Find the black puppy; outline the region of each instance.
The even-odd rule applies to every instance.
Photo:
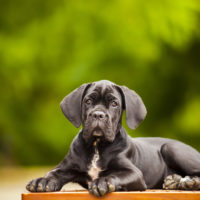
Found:
[[[78,128],[82,123],[83,128],[72,142],[71,147],[68,154],[61,163],[44,177],[33,180],[27,185],[27,189],[32,192],[43,192],[56,191],[60,190],[62,186],[68,182],[76,182],[89,190],[89,192],[97,196],[102,196],[113,191],[134,190],[138,190],[142,191],[148,188],[153,188],[158,189],[163,187],[167,189],[200,189],[200,179],[196,176],[200,176],[200,153],[191,147],[178,141],[164,138],[133,138],[129,137],[121,124],[123,110],[126,110],[126,120],[128,127],[134,130],[146,116],[146,109],[140,97],[133,91],[124,86],[119,86],[109,81],[101,81],[88,84],[84,84],[64,98],[61,104],[61,108],[65,116]]]

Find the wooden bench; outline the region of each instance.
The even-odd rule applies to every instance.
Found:
[[[110,200],[200,200],[200,191],[183,191],[163,190],[146,190],[148,191],[140,192],[114,192],[109,194],[104,197],[98,198],[90,194],[86,191],[79,191],[71,192],[73,191],[67,192],[61,192],[41,193],[23,193],[22,196],[22,200],[95,200],[99,199]]]

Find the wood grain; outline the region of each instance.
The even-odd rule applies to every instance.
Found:
[[[73,192],[61,192],[41,193],[26,193],[22,194],[22,200],[95,200],[99,199],[110,200],[148,200],[178,200],[200,200],[200,191],[185,191],[155,190],[148,190],[144,192],[114,192],[109,194],[104,197],[99,198],[95,197],[87,192],[88,191],[83,191],[77,192],[79,191]]]

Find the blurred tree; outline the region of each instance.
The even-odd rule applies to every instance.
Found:
[[[199,27],[200,5],[198,0],[167,0],[161,1],[157,0],[147,1],[140,0],[94,1],[61,1],[49,0],[41,1],[37,0],[23,1],[0,0],[0,89],[1,93],[0,104],[0,165],[8,164],[37,165],[58,163],[65,155],[73,138],[78,131],[65,118],[60,111],[59,104],[64,96],[83,83],[103,79],[108,79],[122,85],[126,85],[139,93],[147,106],[148,114],[147,118],[136,131],[128,131],[133,136],[161,136],[179,139],[192,145],[199,150],[200,130],[200,31]]]

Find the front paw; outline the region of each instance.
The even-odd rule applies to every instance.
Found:
[[[46,192],[59,191],[61,189],[61,185],[58,180],[55,180],[57,179],[50,177],[52,178],[38,178],[31,181],[27,184],[26,189],[31,192]]]
[[[101,177],[101,178],[95,180],[89,184],[88,188],[90,193],[98,197],[103,196],[111,192],[115,191],[115,185],[114,185],[112,180],[105,177]]]

